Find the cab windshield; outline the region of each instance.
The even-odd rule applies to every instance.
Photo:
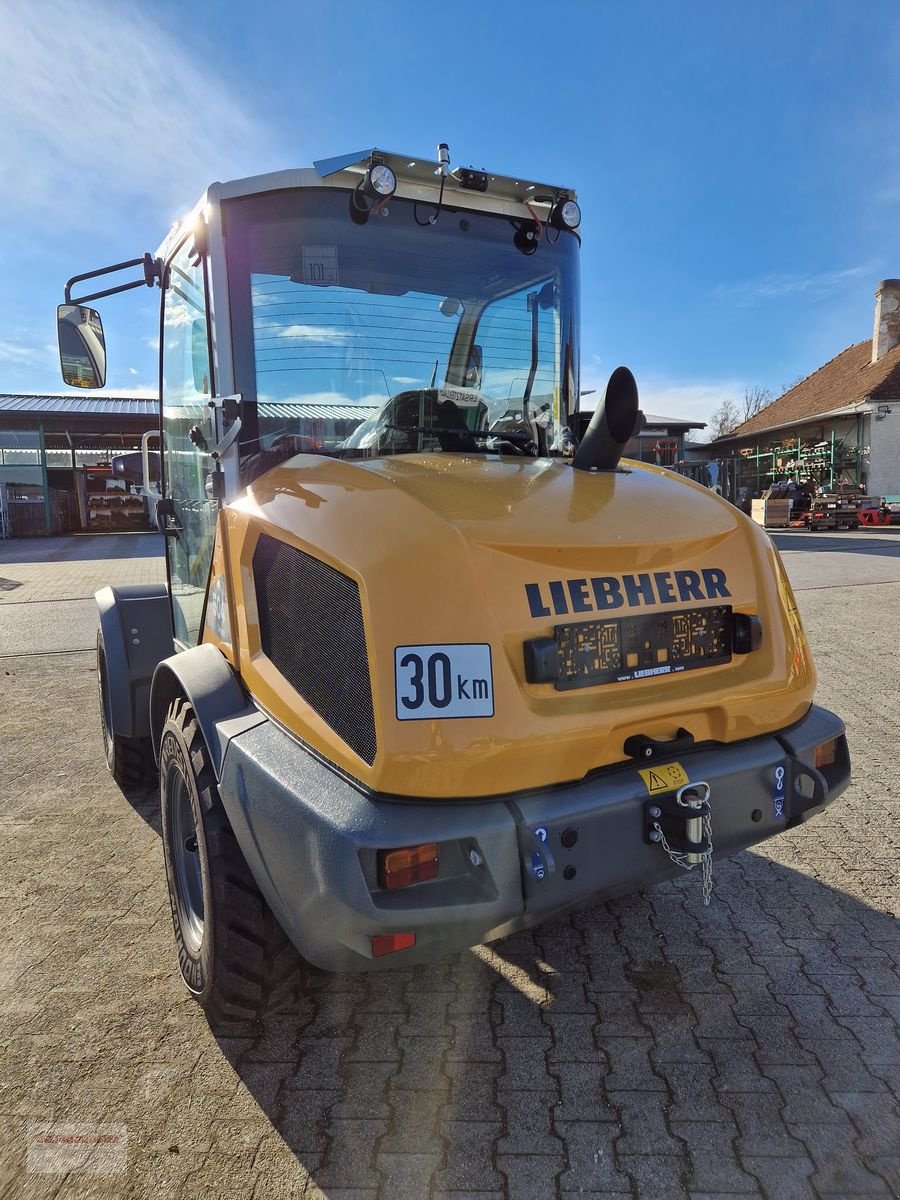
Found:
[[[242,397],[242,473],[245,482],[298,452],[354,457],[426,452],[547,456],[569,451],[568,415],[578,388],[577,306],[578,238],[546,227],[533,253],[523,253],[522,220],[445,207],[433,224],[434,206],[395,198],[361,222],[349,192],[332,189],[306,189],[244,198],[228,203],[224,214],[236,382]]]

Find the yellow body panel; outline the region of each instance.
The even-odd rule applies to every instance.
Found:
[[[803,718],[812,700],[816,677],[796,606],[777,552],[764,531],[715,494],[660,468],[625,461],[621,472],[586,473],[561,460],[502,458],[436,453],[351,461],[301,455],[263,475],[222,514],[212,581],[223,569],[229,577],[231,638],[242,680],[260,705],[304,742],[372,789],[400,795],[449,798],[494,795],[578,780],[592,770],[622,761],[624,738],[636,733],[670,739],[682,725],[699,741],[731,742],[782,729]],[[728,604],[763,621],[762,648],[726,663],[686,672],[566,691],[525,681],[523,642],[552,634],[554,625],[598,616],[592,611],[543,616],[553,582],[575,597],[587,594],[580,585],[590,578],[706,570],[727,581]],[[355,579],[359,585],[368,647],[378,748],[371,767],[355,754],[288,684],[262,652],[251,561],[260,533],[281,539]],[[400,721],[395,716],[394,648],[398,646],[489,643],[492,651],[494,715],[488,718]],[[641,604],[640,613],[698,607],[717,599],[666,604]],[[335,688],[343,686],[336,663]],[[205,631],[203,639],[226,642]]]

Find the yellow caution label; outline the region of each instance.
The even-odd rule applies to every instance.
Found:
[[[680,763],[675,762],[639,770],[640,774],[650,795],[659,794],[676,790],[690,782],[688,775]]]

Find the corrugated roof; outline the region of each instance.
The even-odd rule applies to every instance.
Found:
[[[688,420],[666,416],[657,415],[644,412],[644,417],[646,425],[653,427],[658,426],[678,426],[686,429],[691,428],[701,429],[706,427],[706,423],[701,421]]]
[[[836,409],[851,408],[867,402],[900,401],[900,345],[887,352],[875,363],[871,363],[872,339],[849,347],[729,434],[729,438],[737,438],[832,413]]]
[[[159,410],[158,402],[155,398],[100,395],[4,394],[0,394],[0,412],[59,414],[77,414],[95,416],[124,417],[152,417],[157,415]]]
[[[333,404],[265,401],[259,403],[258,408],[260,417],[286,419],[298,418],[327,419],[355,419],[364,420],[378,412],[378,407],[358,404]]]

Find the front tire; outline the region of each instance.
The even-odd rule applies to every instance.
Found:
[[[193,710],[181,697],[171,704],[161,738],[159,757],[162,834],[169,893],[179,964],[184,983],[212,1021],[257,1020],[292,1003],[305,982],[304,964],[262,896],[242,854],[222,804],[206,747]]]
[[[149,738],[132,738],[115,733],[113,727],[112,703],[108,677],[108,668],[102,633],[98,628],[97,641],[97,668],[102,739],[107,766],[120,788],[127,790],[138,787],[153,776],[153,757]]]

